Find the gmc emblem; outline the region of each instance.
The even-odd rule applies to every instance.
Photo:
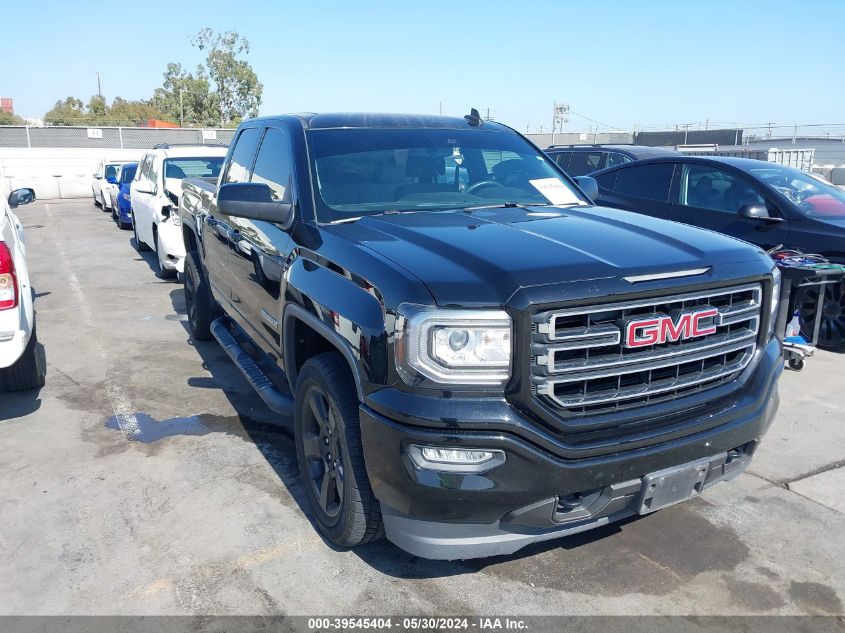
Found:
[[[717,331],[716,318],[719,313],[717,308],[708,308],[702,310],[678,313],[675,317],[667,315],[658,315],[650,318],[628,321],[625,325],[625,347],[630,348],[636,348],[643,347],[713,334]]]

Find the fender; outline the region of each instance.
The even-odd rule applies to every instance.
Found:
[[[285,372],[292,385],[296,382],[296,367],[294,331],[294,320],[299,319],[319,333],[344,355],[354,376],[358,395],[362,399],[370,384],[387,384],[387,337],[383,307],[372,287],[365,288],[362,280],[354,281],[308,259],[300,257],[287,270],[287,298],[283,318]]]

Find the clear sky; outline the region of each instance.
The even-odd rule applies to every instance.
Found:
[[[85,101],[97,91],[95,70],[100,72],[105,97],[148,98],[161,82],[166,63],[173,61],[193,69],[203,56],[189,42],[199,28],[236,29],[252,43],[249,59],[265,87],[261,113],[349,110],[437,113],[441,102],[444,114],[465,114],[472,105],[519,129],[549,127],[554,100],[570,104],[575,113],[623,129],[700,121],[755,123],[845,123],[845,0],[620,1],[464,0],[409,2],[333,1],[265,2],[204,0],[200,2],[152,1],[36,1],[8,3],[4,8],[0,94],[13,97],[18,115],[40,118],[56,100],[72,95]],[[574,114],[565,129],[585,130],[593,123]]]

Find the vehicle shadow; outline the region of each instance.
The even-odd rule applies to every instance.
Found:
[[[35,412],[41,407],[42,402],[40,398],[40,393],[42,388],[16,392],[4,391],[0,388],[0,422],[20,418]],[[47,367],[45,346],[39,341],[35,352],[39,355],[44,367]]]
[[[159,276],[159,270],[156,252],[151,250],[143,251],[138,251],[134,236],[129,235],[129,243],[135,252],[136,256],[136,261],[144,261],[158,280],[164,283],[171,283],[176,281],[176,279],[161,279]]]
[[[216,342],[193,341],[187,321],[183,289],[179,287],[170,292],[172,305],[185,331],[187,341],[198,353],[211,377],[194,377],[187,379],[190,385],[197,388],[213,388],[221,390],[237,413],[247,439],[255,444],[299,508],[311,523],[315,533],[319,535],[308,506],[298,468],[291,421],[281,418],[264,405]],[[429,579],[476,573],[492,565],[499,565],[505,562],[524,559],[556,550],[569,550],[618,534],[624,526],[639,517],[634,517],[614,524],[569,537],[529,546],[512,555],[462,561],[438,561],[419,558],[400,549],[385,539],[355,548],[353,553],[378,572],[399,579]],[[344,551],[323,538],[325,546],[336,551]]]

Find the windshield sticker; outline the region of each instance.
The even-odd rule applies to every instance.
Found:
[[[545,178],[530,180],[530,184],[548,200],[552,204],[559,205],[580,204],[580,200],[575,193],[571,190],[562,182],[556,178]]]

